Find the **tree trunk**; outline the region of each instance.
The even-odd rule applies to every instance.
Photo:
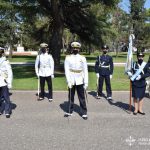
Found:
[[[53,24],[53,28],[52,35],[49,46],[50,46],[50,49],[51,51],[56,65],[59,65],[60,63],[60,58],[62,46],[63,28],[64,30],[63,22],[62,9],[60,3],[60,1],[58,0],[53,0],[51,1],[52,5],[51,4],[52,8],[52,12]]]

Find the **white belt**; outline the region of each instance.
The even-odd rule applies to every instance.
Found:
[[[100,66],[103,68],[109,68],[109,66]]]
[[[71,72],[76,73],[81,73],[82,71],[83,70],[78,70],[70,69]]]

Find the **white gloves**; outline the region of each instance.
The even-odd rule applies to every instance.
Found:
[[[141,75],[138,75],[136,79],[136,80],[140,80],[141,79]]]
[[[149,81],[146,81],[146,85],[149,85],[150,83]]]
[[[12,88],[12,85],[10,84],[7,85],[9,90],[10,89]]]
[[[39,79],[39,73],[36,74]]]
[[[110,75],[110,79],[112,79],[112,75]]]
[[[127,72],[127,74],[130,78],[133,74],[131,72]]]
[[[72,89],[70,88],[72,88],[72,84],[69,82],[68,84],[68,88]]]
[[[88,86],[88,84],[84,84],[84,89],[86,90]]]
[[[99,78],[99,73],[96,73],[97,78]]]
[[[51,75],[51,78],[54,78],[54,75]]]

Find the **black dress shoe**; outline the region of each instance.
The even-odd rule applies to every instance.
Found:
[[[146,114],[143,112],[138,111],[139,114],[144,115]]]
[[[89,119],[88,118],[88,116],[86,115],[82,115],[82,118],[85,120]]]
[[[10,114],[6,114],[6,118],[10,118]]]
[[[39,96],[38,101],[41,101],[45,98],[40,97]]]
[[[137,112],[133,112],[133,115],[137,115]]]

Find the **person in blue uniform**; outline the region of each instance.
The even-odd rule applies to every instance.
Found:
[[[4,50],[2,49],[0,49],[0,102],[1,100],[0,105],[0,114],[1,116],[4,112],[6,116],[6,118],[9,118],[11,114],[11,104],[9,94],[9,89],[12,88],[12,80],[13,76],[11,66],[8,60],[6,60],[6,58],[4,54]]]
[[[40,88],[41,90],[40,95],[38,100],[43,100],[45,95],[45,81],[47,82],[49,94],[48,92],[48,98],[49,102],[52,102],[53,100],[52,83],[52,78],[54,78],[54,61],[52,55],[48,54],[47,48],[48,46],[49,45],[45,43],[41,43],[40,46],[41,47],[39,55],[36,57],[35,66],[35,71],[37,76],[40,80]]]
[[[69,107],[68,111],[65,115],[66,117],[71,116],[72,116],[73,111],[74,107],[74,102],[75,90],[77,90],[77,92],[80,104],[82,118],[86,120],[88,119],[87,113],[87,109],[85,97],[85,90],[87,89],[88,85],[88,69],[86,59],[85,57],[79,54],[79,51],[81,47],[81,44],[78,42],[72,42],[71,45],[72,51],[71,55],[68,55],[66,56],[64,65],[66,78],[67,81],[69,94],[68,95],[69,103]]]
[[[110,100],[112,99],[112,95],[111,84],[110,79],[112,78],[114,65],[113,66],[113,61],[112,57],[108,55],[108,53],[109,47],[107,45],[103,45],[105,46],[102,46],[102,50],[103,54],[102,55],[97,57],[96,59],[95,66],[95,70],[97,78],[97,87],[98,85],[97,92],[97,97],[99,100],[102,95],[103,87],[104,79],[105,81],[106,87],[107,99]]]
[[[138,115],[136,114],[138,113],[142,115],[146,115],[145,114],[143,111],[143,99],[145,95],[146,85],[146,78],[149,77],[150,77],[150,67],[149,63],[147,63],[143,61],[144,55],[142,52],[138,52],[137,55],[137,61],[133,63],[132,71],[127,73],[129,74],[128,75],[131,80],[132,84],[132,98],[133,96],[134,105],[135,109],[133,113],[134,115]]]

